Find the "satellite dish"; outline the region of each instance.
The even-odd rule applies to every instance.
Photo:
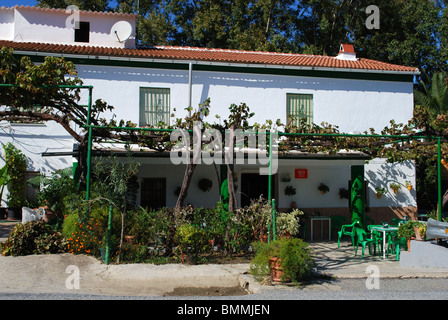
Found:
[[[132,26],[129,22],[125,21],[119,21],[112,26],[110,34],[113,39],[117,41],[122,43],[129,39],[132,33]]]

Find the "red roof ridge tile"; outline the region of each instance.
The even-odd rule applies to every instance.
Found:
[[[1,6],[0,9],[11,9],[11,10],[16,8],[19,9],[27,9],[44,11],[49,12],[57,12],[66,11],[66,9],[52,8],[34,6],[24,5],[16,5],[11,7]],[[88,14],[103,15],[110,15],[131,16],[137,16],[137,14],[128,13],[124,13],[108,11],[100,11],[82,10],[78,10],[82,13]]]

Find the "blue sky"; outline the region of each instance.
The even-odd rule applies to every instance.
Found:
[[[37,0],[0,0],[0,6],[12,7],[13,6],[18,5],[33,6],[37,4]]]

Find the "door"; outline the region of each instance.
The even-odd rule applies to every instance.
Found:
[[[241,207],[249,205],[252,199],[257,199],[261,196],[267,200],[268,198],[268,193],[269,175],[260,175],[257,173],[241,173]],[[272,198],[275,198],[275,186],[276,176],[274,175],[271,180],[272,180],[272,191],[271,189]]]
[[[166,207],[166,178],[144,178],[142,182],[141,189],[141,205],[143,208],[154,209],[158,209]]]

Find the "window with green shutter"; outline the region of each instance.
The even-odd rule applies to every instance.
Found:
[[[306,119],[306,124],[313,125],[313,94],[287,94],[287,119],[289,124],[293,120],[295,125],[299,125],[301,119]]]
[[[157,126],[161,122],[169,125],[170,109],[170,89],[164,88],[140,88],[140,115],[139,126]]]

